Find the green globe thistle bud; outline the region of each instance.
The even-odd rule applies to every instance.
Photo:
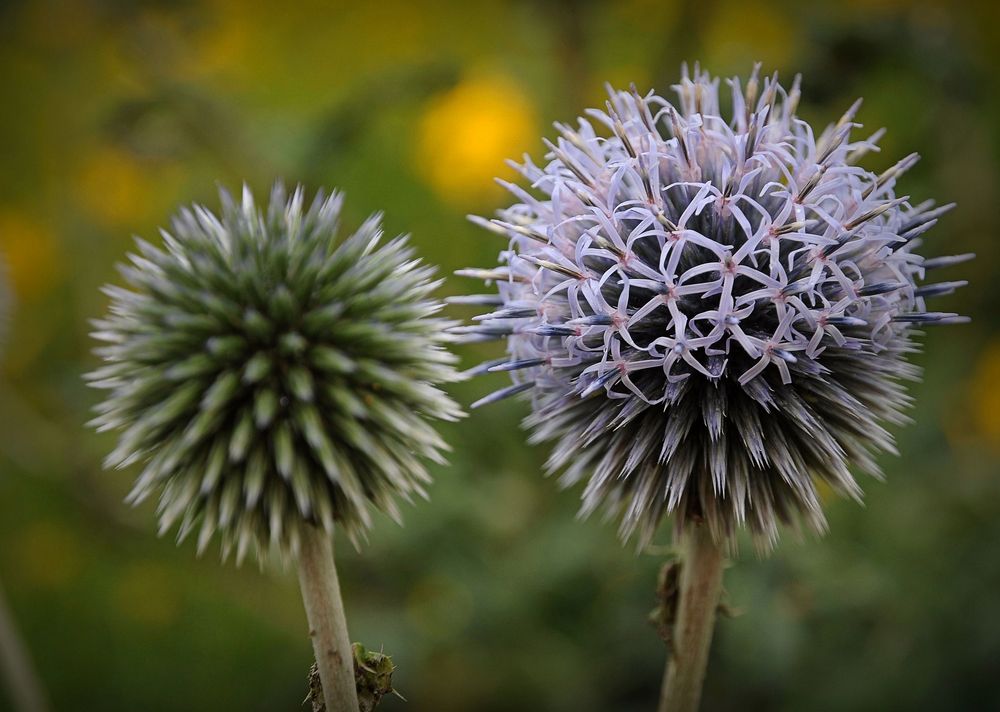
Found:
[[[297,552],[301,522],[332,530],[335,521],[356,543],[371,524],[370,504],[399,520],[396,497],[424,496],[429,477],[422,459],[439,460],[446,445],[427,421],[460,417],[460,409],[436,384],[454,380],[453,357],[442,345],[449,322],[434,316],[442,306],[432,298],[434,269],[416,258],[404,235],[381,246],[380,215],[371,216],[352,236],[340,240],[341,195],[318,196],[306,210],[301,187],[290,197],[278,183],[266,211],[259,210],[246,187],[239,205],[223,190],[221,218],[200,205],[179,211],[161,249],[139,239],[137,252],[119,269],[130,288],[106,286],[111,303],[107,317],[96,322],[95,338],[106,344],[95,351],[107,364],[87,376],[93,386],[109,391],[92,425],[121,432],[117,447],[105,460],[106,468],[145,464],[128,499],[135,504],[158,492],[161,534],[179,524],[179,541],[197,528],[200,552],[218,530],[225,558],[234,548],[239,561],[252,546],[260,555],[272,544],[284,555]]]

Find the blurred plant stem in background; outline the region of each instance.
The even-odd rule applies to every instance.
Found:
[[[45,712],[48,708],[47,701],[30,656],[15,626],[13,615],[8,604],[0,581],[0,669],[10,701],[17,712]]]

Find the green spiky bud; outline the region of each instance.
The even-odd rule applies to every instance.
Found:
[[[456,379],[452,356],[442,345],[449,322],[435,317],[441,305],[431,298],[434,269],[420,262],[403,236],[381,245],[380,215],[371,216],[351,237],[339,239],[340,194],[318,195],[306,210],[301,187],[290,198],[278,183],[266,211],[258,210],[247,188],[239,205],[223,190],[221,218],[199,205],[179,211],[159,248],[138,239],[138,251],[119,269],[130,288],[105,287],[111,301],[108,316],[95,322],[95,338],[105,343],[95,351],[107,364],[87,376],[93,386],[109,391],[92,425],[120,432],[117,448],[105,459],[106,468],[145,464],[128,499],[135,504],[158,492],[161,533],[179,525],[179,540],[197,529],[199,551],[219,532],[225,557],[234,547],[239,560],[252,548],[262,554],[270,544],[286,555],[298,549],[298,523],[305,522],[331,530],[335,521],[356,542],[371,524],[370,504],[398,519],[396,497],[424,496],[429,477],[422,460],[440,461],[445,444],[427,421],[460,417],[460,409],[436,385]]]

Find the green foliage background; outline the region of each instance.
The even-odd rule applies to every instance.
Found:
[[[947,274],[973,283],[941,307],[973,315],[972,325],[932,330],[926,341],[926,381],[914,387],[916,424],[900,432],[901,458],[884,458],[887,482],[866,481],[866,505],[829,500],[831,531],[823,540],[786,538],[772,558],[758,561],[748,545],[727,574],[728,601],[740,614],[719,624],[706,691],[705,710],[956,710],[1000,708],[1000,466],[1000,340],[997,336],[997,199],[1000,182],[1000,13],[994,3],[887,0],[765,3],[759,0],[659,0],[527,2],[159,2],[33,0],[0,4],[0,251],[6,254],[17,298],[0,377],[0,576],[57,710],[294,710],[305,693],[310,650],[293,574],[226,565],[155,536],[151,505],[133,511],[121,504],[134,472],[101,473],[100,460],[112,442],[83,428],[98,395],[85,389],[79,374],[94,367],[86,323],[106,306],[99,290],[138,233],[151,239],[180,202],[216,203],[216,184],[265,191],[274,178],[345,189],[353,222],[384,208],[389,232],[411,232],[422,253],[448,273],[462,266],[491,264],[502,245],[464,220],[465,213],[490,214],[505,198],[487,185],[494,174],[510,177],[501,160],[527,151],[538,159],[552,120],[571,120],[587,106],[600,105],[604,80],[667,92],[684,60],[697,60],[721,75],[746,74],[756,59],[786,79],[803,72],[805,115],[820,123],[835,120],[857,95],[867,98],[860,117],[869,129],[890,128],[874,169],[917,149],[925,156],[902,186],[913,195],[960,203],[928,239],[932,255],[977,251],[979,260]],[[385,711],[649,710],[654,702],[665,650],[645,620],[669,531],[662,531],[659,548],[640,555],[618,544],[612,524],[574,519],[578,492],[563,492],[540,474],[544,451],[527,447],[518,426],[525,404],[504,402],[446,430],[455,450],[451,468],[437,468],[431,501],[408,509],[403,529],[382,517],[362,552],[338,542],[341,572],[354,638],[395,656],[398,689],[409,699],[384,701]],[[500,376],[454,388],[463,404],[503,382]],[[465,349],[468,364],[494,354],[496,346]],[[446,293],[468,289],[451,277]]]

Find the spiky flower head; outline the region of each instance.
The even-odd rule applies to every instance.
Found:
[[[111,303],[108,315],[97,323],[95,337],[106,344],[96,351],[108,364],[89,375],[92,385],[109,391],[94,422],[100,428],[122,431],[117,447],[105,461],[109,468],[145,463],[129,499],[136,503],[158,492],[161,534],[179,523],[180,540],[197,527],[199,551],[218,530],[225,555],[235,547],[238,559],[253,548],[262,554],[273,543],[283,555],[297,550],[300,521],[332,529],[335,521],[355,541],[371,525],[370,504],[398,518],[396,496],[422,495],[429,478],[421,458],[438,461],[445,445],[427,420],[456,418],[461,412],[436,385],[453,379],[452,356],[441,346],[449,323],[433,316],[441,306],[429,296],[438,284],[402,236],[381,246],[380,215],[372,216],[351,236],[340,239],[341,195],[319,196],[306,208],[301,187],[290,198],[278,183],[265,210],[259,210],[247,188],[239,205],[223,191],[220,217],[200,205],[179,211],[160,248],[137,239],[138,250],[120,270],[129,287],[106,286]]]
[[[820,481],[853,498],[861,495],[850,466],[878,476],[874,454],[894,448],[885,423],[900,423],[909,400],[902,382],[919,374],[907,360],[916,326],[960,320],[955,314],[926,311],[925,300],[965,283],[919,284],[928,272],[968,257],[924,259],[917,252],[923,234],[948,208],[896,196],[896,179],[917,160],[914,153],[878,176],[856,165],[879,138],[855,139],[857,103],[837,122],[819,133],[798,117],[799,79],[786,91],[774,78],[729,81],[732,111],[723,118],[718,80],[696,69],[676,86],[677,106],[655,94],[612,91],[605,111],[592,110],[574,127],[556,124],[561,136],[549,148],[544,166],[513,164],[530,185],[504,184],[518,201],[493,220],[471,219],[509,241],[497,268],[462,272],[497,285],[498,294],[466,297],[457,301],[496,307],[462,330],[470,340],[506,337],[509,357],[478,370],[511,371],[515,383],[479,403],[530,390],[533,441],[556,441],[547,468],[564,471],[564,483],[588,480],[582,499],[585,514],[603,505],[621,518],[621,533],[647,542],[664,516],[673,512],[678,527],[693,519],[706,520],[716,541],[726,543],[745,525],[765,550],[776,541],[779,522],[825,528],[817,487]]]

